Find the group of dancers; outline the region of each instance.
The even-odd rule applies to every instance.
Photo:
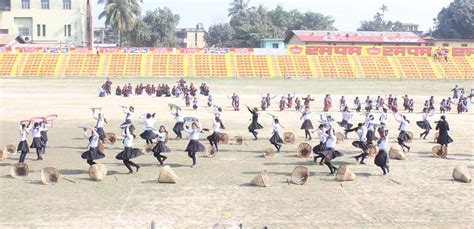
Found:
[[[393,113],[394,120],[399,124],[397,141],[404,152],[410,152],[411,147],[406,143],[413,138],[407,131],[410,122],[406,116],[398,112],[397,97],[390,95],[386,98],[379,95],[373,102],[368,95],[365,104],[364,121],[355,125],[351,124],[353,114],[343,95],[338,106],[342,116],[342,121],[338,122],[326,112],[332,108],[332,100],[329,94],[324,97],[324,112],[318,112],[320,118],[318,127],[315,131],[312,120],[311,104],[315,99],[309,95],[300,99],[294,95],[288,94],[288,96],[282,96],[278,106],[280,111],[295,105],[295,109],[300,115],[302,122],[300,129],[304,130],[306,142],[312,140],[312,133],[317,132],[319,144],[313,147],[314,162],[321,158],[319,164],[326,164],[332,175],[337,169],[332,163],[333,159],[345,155],[340,151],[336,150],[337,137],[334,126],[337,122],[343,130],[346,140],[349,133],[356,132],[358,139],[351,144],[362,151],[355,159],[359,164],[364,164],[369,152],[375,145],[379,148],[374,163],[381,168],[385,176],[389,171],[389,166],[387,152],[388,130],[386,126],[389,110]],[[183,139],[182,132],[187,132],[189,141],[185,150],[192,161],[191,167],[197,166],[196,153],[206,151],[206,147],[198,140],[203,132],[212,132],[207,138],[209,145],[219,152],[220,131],[225,128],[222,121],[222,108],[213,104],[207,85],[201,84],[199,93],[209,97],[208,106],[214,106],[212,129],[203,128],[198,118],[183,114],[181,107],[170,103],[170,112],[175,120],[173,130],[177,140]],[[46,119],[33,122],[21,123],[18,150],[21,154],[19,161],[23,163],[30,147],[36,149],[37,159],[41,160],[46,148],[48,125]],[[136,116],[134,106],[123,106],[124,121],[120,126],[121,134],[123,138],[123,150],[116,155],[116,159],[121,160],[130,173],[134,173],[133,166],[138,173],[140,166],[131,160],[143,154],[142,149],[132,147],[136,139],[134,122]],[[93,108],[92,116],[96,123],[94,127],[83,127],[83,134],[88,142],[88,150],[80,156],[90,165],[94,165],[99,160],[105,157],[103,144],[107,144],[107,137],[103,127],[108,123],[101,110]],[[137,118],[144,127],[144,131],[139,135],[151,148],[151,152],[162,166],[168,158],[161,154],[172,151],[167,145],[169,134],[164,124],[155,129],[155,113],[147,113]],[[422,120],[415,123],[424,130],[419,137],[425,139],[432,128],[429,120],[435,112],[434,97],[431,97],[422,112]],[[284,128],[277,116],[269,113],[272,118],[272,135],[269,140],[270,144],[274,146],[278,153],[284,144],[279,131]],[[449,125],[444,114],[436,124],[436,128],[439,132],[438,143],[446,148],[453,141],[448,134]],[[260,111],[258,107],[246,106],[251,115],[251,122],[247,129],[254,139],[258,139],[258,130],[264,128],[259,122]],[[192,84],[188,87],[182,78],[176,86],[186,99],[186,94],[196,96],[196,90]],[[260,108],[263,112],[270,107],[273,99],[278,96],[267,94],[261,98]],[[403,98],[405,111],[412,112],[414,103],[406,94]],[[239,96],[235,93],[228,99],[232,99],[232,106],[234,111],[239,111]],[[351,109],[361,115],[361,105],[357,96]],[[32,145],[28,147],[27,139],[28,132],[33,135]],[[454,90],[457,94],[454,98],[460,98],[459,93]],[[104,85],[113,85],[107,81]]]

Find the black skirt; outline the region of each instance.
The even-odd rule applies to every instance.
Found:
[[[20,141],[17,148],[17,152],[22,152],[29,153],[29,149],[28,144],[26,140],[22,141]]]
[[[103,152],[99,151],[97,147],[96,148],[90,147],[88,151],[84,152],[81,156],[83,159],[90,160],[94,160],[101,159],[105,157],[105,154]]]
[[[35,137],[34,139],[33,137],[32,145],[31,143],[30,148],[35,148],[40,149],[44,148],[44,145],[45,147],[43,140],[42,142],[41,137]]]
[[[42,141],[45,143],[49,140],[48,139],[47,131],[42,131],[40,132]]]
[[[282,144],[283,142],[283,141],[278,132],[273,132],[273,134],[271,138],[268,140],[272,143],[270,144]]]
[[[382,167],[388,167],[389,162],[389,158],[387,152],[384,150],[379,150],[379,151],[374,160],[375,165]]]
[[[425,120],[427,121],[417,121],[416,124],[422,129],[426,130],[430,130],[433,128],[430,125],[429,121]]]
[[[139,156],[143,154],[141,150],[137,148],[127,147],[125,147],[123,151],[116,155],[116,159],[121,160],[131,159]]]
[[[179,132],[184,130],[184,122],[176,122],[173,128],[173,131],[178,132]]]
[[[353,125],[349,123],[348,122],[347,120],[343,120],[340,122],[338,122],[339,126],[345,129],[350,129]]]
[[[215,143],[219,142],[219,133],[217,132],[213,132],[212,134],[207,137],[208,140]]]
[[[368,144],[366,142],[360,141],[353,141],[352,144],[354,147],[359,148],[363,150],[367,150],[368,148]]]
[[[309,129],[313,129],[313,126],[311,120],[308,119],[306,120],[302,123],[302,125],[300,129],[304,129],[305,130]]]
[[[145,130],[144,132],[140,134],[140,137],[143,139],[147,140],[151,140],[157,138],[157,135],[152,131],[154,130]]]
[[[253,122],[249,125],[248,129],[250,130],[263,129],[263,126],[257,122]]]
[[[316,154],[321,154],[321,152],[327,150],[326,146],[325,144],[320,142],[320,144],[313,147],[313,153]]]
[[[440,145],[445,145],[449,144],[453,142],[453,139],[447,134],[442,134],[444,135],[440,135],[438,138],[437,143],[442,144]]]
[[[104,131],[102,127],[97,128],[97,131],[96,131],[98,135],[100,140],[104,140],[106,137],[105,131]]]
[[[328,148],[320,153],[324,155],[326,159],[331,160],[333,159],[344,155],[342,152],[338,151],[333,148]]]
[[[411,138],[406,131],[400,131],[399,135],[397,139],[400,141],[404,142],[410,140]]]
[[[201,152],[206,151],[206,147],[197,140],[190,140],[185,150],[185,152]]]
[[[152,152],[154,152],[154,156],[157,157],[160,153],[165,152],[171,152],[171,149],[165,145],[165,143],[161,141],[157,141],[159,142],[153,147]]]
[[[368,130],[366,135],[367,141],[368,142],[370,143],[373,142],[374,138],[374,131],[370,130]]]

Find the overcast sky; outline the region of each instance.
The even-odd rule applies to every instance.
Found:
[[[335,25],[338,30],[347,31],[353,31],[357,29],[361,20],[371,20],[382,4],[387,5],[389,10],[386,14],[386,19],[394,21],[398,20],[407,23],[415,23],[420,25],[420,30],[426,31],[433,26],[433,20],[442,8],[447,6],[454,0],[251,0],[250,5],[256,6],[261,4],[270,9],[274,8],[278,5],[282,5],[287,10],[296,8],[303,12],[311,10],[326,15],[333,16],[336,20]],[[179,14],[181,18],[179,27],[194,27],[198,23],[204,23],[205,29],[214,24],[229,21],[227,16],[230,0],[144,0],[143,8],[143,12],[161,7],[168,7],[175,13]],[[102,10],[104,5],[95,5],[95,12],[96,17]],[[96,22],[96,27],[103,25],[103,22]]]

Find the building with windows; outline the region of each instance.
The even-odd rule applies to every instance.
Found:
[[[196,28],[186,28],[178,29],[175,31],[178,39],[179,44],[178,44],[180,48],[204,48],[206,45],[204,37],[205,33],[205,31],[202,23],[196,24]]]
[[[90,0],[0,0],[0,34],[9,35],[20,35],[27,43],[40,44],[61,44],[79,46],[87,46],[89,43],[88,33],[89,29],[88,18],[88,4]]]

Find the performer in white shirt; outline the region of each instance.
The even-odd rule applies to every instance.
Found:
[[[385,175],[390,172],[389,171],[389,158],[387,152],[387,140],[388,130],[383,130],[379,129],[380,138],[377,142],[379,150],[374,160],[374,164],[378,166],[382,169],[383,173],[383,175]]]
[[[188,152],[188,156],[192,159],[192,166],[193,168],[196,164],[196,155],[195,157],[196,152],[202,152],[206,150],[205,146],[199,142],[199,134],[201,133],[202,129],[201,124],[197,121],[192,123],[192,127],[190,128],[187,126],[184,127],[184,130],[189,133],[189,135],[188,139],[190,140],[184,152]]]
[[[325,133],[327,139],[326,142],[326,150],[321,153],[324,155],[324,164],[326,164],[330,170],[330,174],[334,174],[337,170],[337,169],[331,162],[331,160],[344,155],[343,154],[343,153],[339,151],[335,150],[336,142],[336,137],[334,129],[328,124],[328,129]]]
[[[90,129],[91,134],[88,134],[86,128],[83,128],[84,132],[84,138],[88,140],[89,144],[88,147],[89,147],[88,151],[85,152],[80,156],[84,159],[86,159],[88,164],[92,166],[92,165],[97,164],[93,161],[96,160],[101,159],[105,157],[105,155],[99,148],[99,134],[94,129]]]
[[[128,107],[126,106],[122,106],[124,114],[125,114],[125,119],[124,123],[121,124],[121,126],[125,126],[127,124],[132,124],[133,127],[132,119],[133,121],[134,111],[134,107],[132,106]]]
[[[305,108],[303,112],[301,112],[301,117],[299,118],[304,120],[300,129],[304,130],[305,132],[305,138],[306,140],[310,140],[312,139],[310,131],[311,129],[312,131],[313,127],[311,120],[311,111],[309,107],[310,106],[305,106]]]
[[[154,139],[158,136],[153,132],[154,128],[153,126],[156,122],[155,118],[154,120],[155,114],[154,112],[153,114],[147,113],[145,117],[143,117],[140,121],[141,124],[143,124],[145,129],[143,133],[139,134],[141,138],[146,140],[146,144],[153,144],[153,139]]]
[[[99,137],[99,141],[100,140],[103,142],[106,137],[106,136],[105,132],[103,128],[104,128],[105,123],[107,123],[107,121],[104,116],[100,111],[98,112],[97,113],[97,117],[96,114],[95,109],[93,109],[93,119],[97,120],[96,121],[96,126],[95,124],[96,131]]]
[[[27,153],[29,153],[29,149],[27,141],[28,129],[31,122],[30,121],[27,125],[23,124],[21,124],[19,130],[20,136],[19,143],[17,148],[17,152],[20,152],[19,163],[24,163]]]
[[[323,163],[324,158],[324,154],[321,153],[327,149],[326,146],[327,136],[326,132],[327,130],[324,124],[320,124],[317,130],[318,136],[318,137],[320,141],[319,145],[317,145],[313,147],[314,159],[314,163],[317,163],[318,158],[321,158],[321,160],[319,164],[322,165]]]
[[[215,117],[213,123],[213,133],[207,137],[207,138],[209,142],[212,147],[215,147],[217,153],[219,151],[218,147],[220,131],[221,125],[219,117]]]
[[[176,107],[174,112],[172,107],[171,109],[171,113],[175,118],[176,123],[175,124],[173,128],[173,132],[177,135],[176,139],[182,139],[182,135],[181,131],[185,130],[184,129],[184,117],[181,112],[181,108],[177,107]]]
[[[368,155],[368,151],[369,147],[367,141],[367,131],[366,127],[363,123],[359,123],[357,127],[349,130],[346,130],[346,132],[356,131],[359,138],[359,140],[357,141],[353,141],[352,144],[354,147],[362,149],[362,153],[356,156],[355,157],[355,158],[358,163],[360,158],[361,159],[360,164],[365,164],[364,160]]]
[[[122,160],[124,164],[127,168],[129,170],[129,174],[133,173],[131,166],[135,167],[137,173],[139,170],[140,166],[129,160],[131,159],[139,156],[143,154],[140,149],[136,148],[133,148],[133,141],[135,137],[133,133],[134,129],[133,125],[129,124],[123,127],[122,133],[124,148],[124,150],[120,152],[120,153],[116,155],[116,159],[121,160]]]
[[[420,134],[420,138],[426,139],[427,136],[432,128],[429,122],[429,118],[431,118],[434,114],[434,110],[430,111],[428,109],[424,109],[422,115],[423,120],[421,121],[417,121],[416,123],[420,128],[426,130]]]
[[[279,134],[279,128],[283,128],[283,126],[281,126],[278,119],[276,118],[274,118],[272,124],[273,130],[273,134],[271,138],[269,140],[272,145],[274,145],[278,152],[280,152],[280,151],[283,141]]]
[[[399,129],[400,131],[399,135],[397,139],[398,140],[398,144],[401,146],[404,153],[406,148],[409,153],[410,150],[410,146],[406,145],[407,144],[403,143],[412,138],[407,134],[406,129],[408,124],[410,123],[409,120],[407,120],[406,116],[402,115],[398,115],[397,113],[394,113],[394,117],[396,121],[400,123]]]
[[[44,146],[42,151],[41,154],[45,154],[46,152],[46,147],[48,139],[48,127],[50,127],[52,126],[48,124],[46,120],[45,120],[40,123],[40,128],[39,126],[41,136],[41,140]]]
[[[44,143],[41,139],[42,136],[41,135],[40,123],[39,122],[35,122],[33,127],[28,131],[31,132],[33,137],[32,143],[30,146],[30,148],[36,148],[37,160],[43,160],[43,159],[41,155],[44,148]]]
[[[165,144],[168,133],[165,127],[164,126],[160,126],[159,130],[154,132],[158,137],[158,141],[157,143],[152,150],[153,154],[154,152],[154,157],[156,157],[160,164],[161,165],[163,165],[163,163],[167,158],[166,156],[162,155],[160,154],[164,152],[169,152],[172,150]]]

